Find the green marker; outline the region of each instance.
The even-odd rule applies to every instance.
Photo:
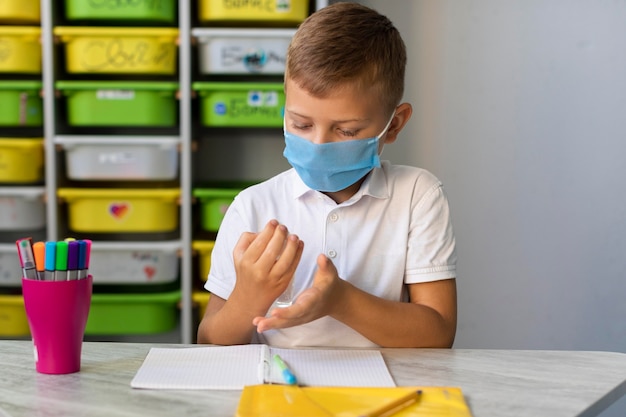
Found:
[[[64,241],[59,241],[56,245],[56,251],[55,274],[55,281],[64,281],[68,279],[67,265],[68,255],[68,242]]]

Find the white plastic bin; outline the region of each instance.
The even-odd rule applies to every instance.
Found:
[[[21,286],[21,281],[22,273],[15,243],[2,243],[0,246],[0,287],[9,287]]]
[[[30,231],[42,229],[45,225],[45,218],[44,187],[0,187],[0,231]]]
[[[192,30],[192,34],[199,41],[200,71],[206,74],[284,74],[287,49],[296,29],[236,29],[196,28]]]
[[[94,284],[160,284],[174,282],[179,276],[179,252],[181,248],[181,241],[149,242],[107,242],[93,241],[90,260],[89,272],[94,278]]]
[[[179,162],[178,147],[180,142],[178,137],[97,137],[80,136],[82,137],[56,137],[55,142],[61,145],[65,152],[67,171],[68,178],[76,180],[171,180],[177,178]]]

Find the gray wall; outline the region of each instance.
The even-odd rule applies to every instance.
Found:
[[[626,74],[626,1],[602,0],[426,0],[412,1],[362,0],[391,18],[404,36],[409,52],[407,101],[414,103],[414,116],[400,141],[385,149],[385,156],[396,162],[422,166],[432,171],[443,181],[449,195],[458,243],[459,324],[455,348],[482,348],[604,350],[626,352]],[[626,416],[626,399],[606,411],[603,416]]]

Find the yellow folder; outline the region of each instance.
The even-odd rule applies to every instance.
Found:
[[[397,387],[393,388],[329,387],[302,387],[282,385],[254,385],[244,387],[235,417],[325,417],[329,416],[344,417],[357,417],[371,414],[382,409],[415,391],[420,390],[421,394],[416,401],[404,405],[392,412],[387,412],[379,415],[399,417],[471,417],[471,413],[460,388],[456,387]]]

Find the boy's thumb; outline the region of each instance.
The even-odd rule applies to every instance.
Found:
[[[326,275],[327,274],[336,274],[336,269],[334,265],[330,259],[325,255],[324,254],[320,254],[317,259],[318,271],[319,272]]]

